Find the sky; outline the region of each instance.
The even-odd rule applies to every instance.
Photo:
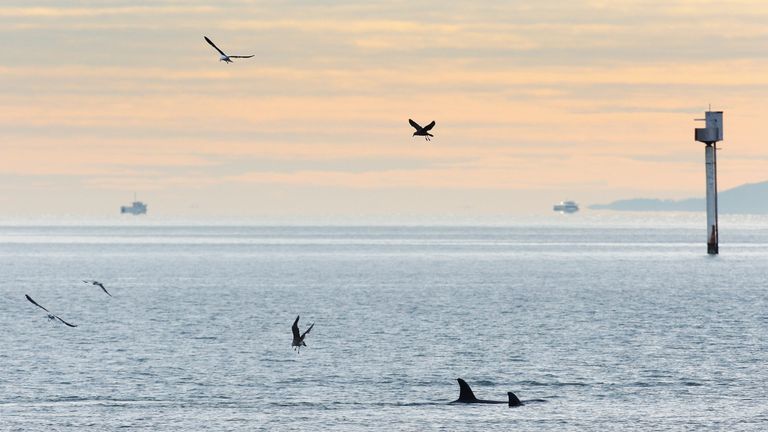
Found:
[[[214,2],[175,0],[49,1],[5,0],[0,9],[0,212],[15,215],[112,215],[136,196],[149,204],[150,213],[169,217],[189,215],[315,220],[424,217],[465,218],[551,212],[553,203],[572,198],[584,206],[628,197],[683,198],[704,195],[703,145],[693,140],[693,130],[706,109],[723,110],[725,138],[718,153],[720,190],[768,179],[768,153],[761,139],[768,109],[768,3],[748,0],[720,1],[446,1],[267,1],[225,0]],[[226,65],[203,39],[205,34],[229,54],[252,54],[256,57]],[[422,124],[437,121],[432,142],[412,136],[409,117]]]

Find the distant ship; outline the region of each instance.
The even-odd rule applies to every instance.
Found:
[[[574,213],[580,210],[578,206],[574,201],[562,201],[558,204],[554,205],[553,210],[558,212],[565,213]]]
[[[127,213],[135,215],[146,214],[147,210],[147,205],[142,202],[136,200],[136,198],[134,195],[134,201],[131,206],[121,206],[121,214],[125,214]]]

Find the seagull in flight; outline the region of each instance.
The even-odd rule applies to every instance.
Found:
[[[89,284],[100,287],[105,293],[111,297],[113,297],[106,289],[102,283],[95,280],[83,280],[84,283]]]
[[[297,317],[292,326],[293,339],[292,343],[292,347],[296,347],[297,353],[300,352],[300,347],[307,345],[303,342],[305,337],[312,329],[315,323],[312,323],[306,331],[302,334],[300,334],[298,324],[300,316]]]
[[[26,299],[33,304],[44,310],[47,314],[47,316],[49,320],[53,320],[55,319],[68,326],[73,328],[78,326],[69,323],[64,320],[56,315],[50,312],[50,311],[33,300],[29,295],[25,294]]]
[[[421,126],[411,119],[409,119],[409,124],[417,130],[413,134],[413,136],[424,136],[427,141],[431,141],[430,138],[434,136],[428,132],[435,126],[435,121],[432,121],[431,123],[424,127]]]
[[[228,63],[232,63],[231,59],[238,58],[249,58],[254,57],[254,55],[244,56],[227,55],[220,49],[206,36],[204,36],[204,38],[208,44],[209,44],[221,54],[219,60]]]

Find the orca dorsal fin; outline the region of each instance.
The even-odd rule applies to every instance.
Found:
[[[513,392],[508,392],[509,402],[509,406],[512,407],[522,406],[523,404]]]
[[[457,401],[460,402],[471,402],[478,401],[474,394],[469,385],[462,379],[458,378],[457,380],[459,384],[460,388],[460,393],[459,397]]]

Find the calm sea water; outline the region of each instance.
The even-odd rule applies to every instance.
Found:
[[[135,431],[372,430],[561,430],[766,430],[768,422],[768,219],[724,219],[720,257],[705,255],[703,220],[687,218],[654,221],[651,216],[608,221],[576,215],[502,226],[470,227],[268,227],[229,225],[210,226],[128,221],[99,226],[75,224],[46,225],[7,223],[0,228],[0,431],[128,430]],[[543,399],[512,410],[505,405],[448,406],[458,396],[457,376],[467,380],[479,398],[505,400],[507,391],[514,391],[522,400]],[[303,327],[317,323],[300,355],[291,349],[290,325],[298,313]],[[72,329],[46,321],[44,313],[25,301],[25,293],[78,327]],[[92,278],[104,281],[114,299],[80,280]]]

